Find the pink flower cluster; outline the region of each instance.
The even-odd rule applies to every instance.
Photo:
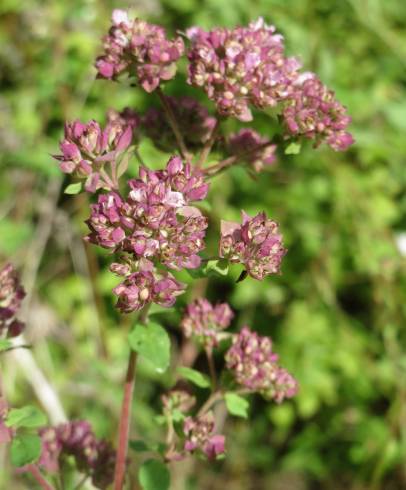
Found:
[[[199,267],[201,260],[198,254],[204,247],[204,240],[207,220],[196,207],[190,205],[191,202],[204,199],[208,191],[208,186],[203,179],[203,175],[188,164],[184,165],[180,157],[172,157],[168,162],[165,170],[156,171],[140,168],[139,178],[129,181],[130,190],[126,199],[114,192],[100,195],[97,204],[91,205],[91,217],[86,221],[91,233],[85,238],[90,242],[117,252],[125,252],[131,256],[131,264],[114,264],[113,269],[117,274],[126,276],[126,280],[114,289],[119,298],[118,307],[125,312],[133,311],[152,301],[165,306],[171,306],[177,295],[183,293],[184,285],[179,282],[170,273],[154,270],[153,259],[171,269],[194,268]]]
[[[106,441],[97,439],[92,430],[90,424],[86,421],[73,421],[54,427],[45,427],[39,431],[42,442],[42,450],[39,462],[39,465],[49,472],[54,473],[59,471],[60,461],[63,456],[74,456],[77,467],[80,471],[90,475],[93,483],[97,488],[105,489],[112,483],[113,479],[115,460],[115,453],[112,447]]]
[[[194,452],[198,450],[205,454],[207,458],[213,460],[225,452],[225,437],[219,434],[215,434],[215,426],[214,417],[212,412],[209,412],[203,415],[195,417],[187,417],[184,422],[183,431],[186,437],[184,448],[185,451],[190,452]]]
[[[194,406],[196,402],[196,398],[187,392],[183,390],[177,389],[173,389],[166,394],[161,396],[161,400],[164,408],[164,412],[170,413],[176,410],[180,411],[182,413],[186,413]]]
[[[267,275],[279,272],[282,259],[286,252],[282,242],[282,236],[279,231],[278,224],[274,221],[267,218],[264,212],[258,214],[252,218],[242,211],[242,225],[235,222],[221,221],[221,234],[219,250],[220,257],[228,259],[231,263],[240,263],[244,265],[248,274],[255,279],[262,280]]]
[[[185,314],[181,322],[181,327],[186,337],[195,337],[206,347],[212,348],[218,345],[221,335],[221,331],[229,326],[234,314],[227,303],[218,304],[214,306],[206,299],[200,298],[189,304],[186,308]]]
[[[185,285],[175,279],[173,275],[166,271],[157,270],[149,260],[141,259],[137,264],[137,272],[129,273],[125,275],[125,280],[113,289],[113,293],[118,297],[117,308],[124,313],[129,313],[141,309],[149,303],[153,302],[164,307],[171,307],[175,302],[177,296],[184,293],[185,289]]]
[[[17,313],[21,306],[21,303],[26,294],[23,287],[20,283],[18,275],[12,264],[8,263],[0,271],[0,337],[15,337],[19,335],[24,328],[24,324],[15,318]]]
[[[288,133],[293,136],[301,136],[314,140],[317,147],[321,142],[325,142],[336,151],[345,151],[354,141],[352,135],[345,130],[351,121],[351,117],[347,114],[347,110],[340,102],[336,100],[334,92],[326,87],[314,73],[305,73],[294,83],[294,90],[287,100],[283,113],[284,123]]]
[[[162,80],[170,80],[176,75],[176,62],[184,53],[184,42],[179,36],[173,40],[168,40],[165,31],[162,27],[137,19],[131,19],[126,11],[114,9],[112,17],[112,25],[108,34],[104,39],[104,53],[96,59],[96,67],[100,78],[115,79],[121,74],[125,72],[136,77],[139,83],[145,91],[152,92],[157,88]]]
[[[272,342],[270,338],[260,336],[245,326],[239,334],[235,336],[233,344],[226,354],[226,364],[228,369],[231,370],[237,383],[250,391],[261,393],[265,398],[274,400],[278,403],[282,402],[285,398],[292,398],[296,393],[298,388],[297,381],[283,368],[278,365],[278,356],[272,350]]]
[[[94,192],[99,188],[114,189],[118,188],[117,177],[117,165],[119,156],[131,145],[133,138],[133,132],[139,122],[135,113],[130,113],[126,110],[122,113],[110,114],[111,118],[104,131],[97,122],[93,120],[85,124],[77,120],[71,123],[66,123],[64,139],[60,144],[61,155],[56,155],[55,158],[60,161],[60,168],[63,172],[85,180],[85,189],[89,192]],[[106,174],[104,167],[107,163],[111,168],[111,175]]]
[[[190,28],[187,33],[192,45],[188,55],[190,61],[188,82],[197,87],[203,87],[209,98],[215,102],[218,111],[221,115],[234,116],[243,121],[251,121],[252,117],[250,106],[262,109],[275,106],[289,95],[292,84],[297,77],[297,71],[301,66],[295,58],[287,58],[284,53],[283,37],[275,32],[275,27],[266,25],[263,19],[259,17],[257,21],[250,23],[248,27],[238,27],[234,29],[217,28],[210,32],[206,32],[197,27]]]
[[[168,97],[165,98],[171,108],[183,137],[188,148],[195,148],[203,145],[209,138],[216,124],[216,118],[209,115],[207,108],[202,105],[194,98],[185,96],[181,97]],[[155,145],[160,149],[168,152],[173,151],[176,147],[176,142],[174,139],[173,131],[169,125],[163,111],[154,107],[148,110],[143,119],[143,128],[148,136],[152,139]]]
[[[269,139],[260,135],[258,132],[250,128],[244,128],[238,132],[229,136],[227,147],[231,154],[237,156],[240,161],[248,163],[256,172],[260,172],[266,166],[272,165],[276,159],[275,153],[276,145],[272,145]]]

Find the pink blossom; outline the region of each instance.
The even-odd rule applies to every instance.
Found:
[[[213,460],[225,452],[225,436],[214,433],[215,428],[213,412],[209,412],[206,414],[195,417],[187,417],[184,422],[183,431],[186,437],[184,448],[185,451],[190,452],[194,452],[198,450],[204,453],[208,459]]]
[[[259,172],[266,166],[272,165],[276,159],[275,153],[276,145],[272,145],[269,139],[262,136],[254,130],[250,128],[244,128],[238,132],[229,136],[227,147],[231,154],[240,157],[239,160],[247,163],[257,172]]]
[[[220,257],[228,259],[231,263],[240,263],[244,265],[248,274],[256,279],[261,280],[268,274],[278,273],[280,270],[281,261],[286,252],[282,242],[282,236],[279,232],[278,224],[272,220],[267,218],[264,212],[258,214],[252,218],[242,211],[242,226],[234,222],[221,221],[221,235],[219,251]]]

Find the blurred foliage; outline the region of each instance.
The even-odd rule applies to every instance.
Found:
[[[228,299],[238,313],[235,328],[245,323],[272,337],[284,363],[300,380],[300,393],[292,403],[269,405],[256,398],[252,403],[249,423],[236,418],[227,426],[229,455],[223,463],[176,467],[174,489],[220,489],[226,485],[234,490],[371,489],[399,490],[406,487],[406,287],[405,262],[396,245],[396,236],[406,229],[406,3],[399,0],[190,0],[143,0],[130,3],[141,16],[165,25],[171,32],[196,24],[206,27],[243,23],[262,15],[284,34],[289,54],[299,54],[306,68],[318,72],[352,114],[356,145],[345,155],[306,146],[299,155],[280,155],[276,166],[254,180],[238,167],[214,179],[210,195],[212,231],[208,241],[209,254],[215,250],[220,218],[237,219],[240,208],[252,213],[263,209],[280,222],[289,251],[283,263],[283,274],[260,283],[249,279],[237,285],[230,277],[197,281],[191,290],[194,295],[206,291],[212,300]],[[9,258],[22,268],[24,280],[35,283],[28,321],[28,334],[37,362],[53,382],[70,417],[89,417],[99,435],[114,437],[121,396],[120,384],[127,356],[125,338],[132,320],[116,316],[110,290],[116,281],[106,269],[107,260],[103,253],[85,248],[81,240],[88,211],[87,197],[62,195],[58,167],[49,155],[55,153],[65,119],[79,118],[103,120],[106,109],[130,106],[142,111],[151,102],[140,89],[94,80],[93,62],[114,6],[126,7],[128,3],[97,0],[2,0],[0,7],[0,257]],[[172,383],[171,372],[159,377],[141,364],[137,383],[134,419],[137,435],[159,441],[160,429],[156,423],[160,391]],[[28,381],[15,370],[13,357],[2,357],[7,394],[15,407],[35,399]],[[168,158],[145,141],[140,149],[144,159],[158,168]],[[6,465],[0,476],[0,488],[28,488]],[[203,99],[203,95],[181,83],[185,75],[165,87],[167,93],[190,93]],[[265,115],[258,115],[256,126],[262,133],[272,135],[272,121]],[[164,315],[172,336],[178,338],[177,313]],[[180,307],[188,298],[180,298]]]

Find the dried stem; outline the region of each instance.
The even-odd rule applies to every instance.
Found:
[[[175,116],[171,107],[162,91],[163,90],[158,86],[157,93],[161,102],[169,124],[173,130],[181,155],[188,161],[192,160],[191,159],[190,155],[187,149],[182,135],[176,120]]]
[[[43,476],[38,468],[35,464],[29,464],[27,468],[28,472],[30,472],[42,489],[47,490],[55,490],[55,489]]]
[[[219,173],[226,168],[229,167],[241,159],[269,146],[274,144],[274,142],[267,142],[256,147],[241,153],[227,158],[203,170],[204,173],[208,176],[213,176]]]
[[[114,476],[114,490],[122,490],[124,483],[126,468],[128,448],[128,443],[130,431],[130,423],[131,419],[132,403],[134,388],[135,374],[137,358],[137,353],[131,349],[130,353],[125,381],[124,388],[124,392],[121,412],[119,426],[119,431],[116,461]],[[139,321],[141,323],[146,323],[148,314],[149,304],[140,312]]]

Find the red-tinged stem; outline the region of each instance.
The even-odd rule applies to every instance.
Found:
[[[122,490],[124,484],[126,469],[131,416],[134,387],[136,365],[137,361],[137,353],[131,349],[130,353],[125,381],[123,398],[119,426],[118,442],[114,478],[114,490]],[[149,305],[147,305],[140,313],[138,321],[141,323],[145,324],[147,320]]]
[[[43,476],[38,468],[35,464],[30,464],[27,469],[29,473],[30,472],[42,489],[47,490],[55,490],[55,489]]]
[[[198,161],[196,165],[198,168],[202,167],[205,162],[206,162],[208,155],[209,155],[214,144],[218,134],[220,126],[220,120],[217,120],[215,127],[214,127],[210,136],[208,140],[205,144],[203,148]]]
[[[157,92],[163,107],[166,116],[169,124],[171,127],[178,145],[181,155],[188,161],[190,161],[190,155],[185,144],[182,134],[177,123],[176,118],[171,107],[162,91],[160,87],[158,87]]]
[[[134,388],[135,372],[137,357],[137,353],[131,350],[127,370],[124,388],[124,395],[122,405],[119,427],[119,435],[116,460],[114,479],[114,490],[122,490],[126,471],[126,463],[128,448],[128,444],[130,429],[130,424],[132,401]]]
[[[226,168],[232,165],[245,157],[269,146],[275,144],[272,142],[267,142],[249,150],[240,153],[240,154],[229,157],[203,170],[204,174],[208,176],[213,176],[217,174]]]

